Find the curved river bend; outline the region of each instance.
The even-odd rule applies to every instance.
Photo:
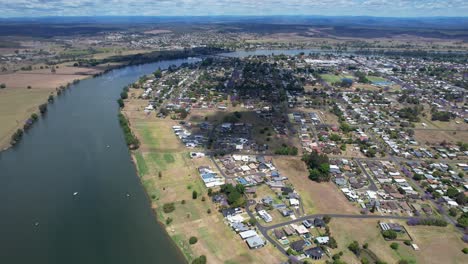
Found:
[[[123,87],[137,80],[139,76],[153,72],[158,67],[165,68],[194,60],[186,59],[160,62],[114,70],[99,77],[85,80],[73,86],[49,106],[47,114],[37,122],[16,147],[0,153],[0,263],[13,264],[31,263],[40,264],[108,264],[185,263],[184,258],[160,225],[156,222],[147,198],[137,176],[117,120],[118,106],[116,101]],[[296,54],[304,50],[273,51],[233,52],[229,56],[243,57],[250,55],[278,53]]]

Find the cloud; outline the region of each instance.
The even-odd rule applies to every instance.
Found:
[[[131,0],[8,0],[0,0],[0,5],[3,11],[0,16],[51,16],[64,15],[75,16],[134,15],[175,16],[182,15],[186,16],[211,15],[356,15],[387,16],[466,16],[468,12],[468,1],[464,0],[335,0]]]

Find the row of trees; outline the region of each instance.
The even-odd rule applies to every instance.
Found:
[[[138,139],[132,132],[130,128],[129,123],[125,116],[121,113],[119,113],[118,117],[120,126],[121,126],[124,133],[125,140],[130,149],[136,149],[138,148],[140,143]]]

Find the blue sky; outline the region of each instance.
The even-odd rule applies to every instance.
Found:
[[[163,16],[194,16],[217,15],[299,15],[364,16],[416,17],[421,16],[468,16],[468,0],[331,0],[0,0],[0,17],[33,16],[95,16],[118,15],[123,16],[128,15]]]

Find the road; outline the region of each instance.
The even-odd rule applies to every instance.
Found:
[[[264,236],[266,240],[276,247],[282,254],[288,256],[285,249],[283,247],[278,241],[269,236],[268,231],[288,225],[301,222],[307,220],[316,218],[323,217],[327,215],[333,218],[338,218],[361,219],[390,219],[407,220],[411,217],[401,216],[396,216],[374,215],[361,215],[339,214],[311,214],[277,224],[269,226],[262,226],[257,220],[256,226],[257,230]],[[251,218],[256,219],[255,213],[250,210],[250,206],[256,205],[254,200],[248,200],[247,213]]]

